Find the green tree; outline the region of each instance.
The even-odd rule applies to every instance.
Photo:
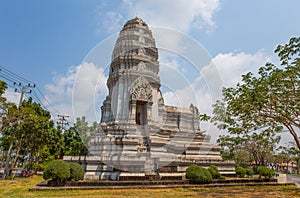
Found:
[[[1,121],[2,125],[1,131],[2,135],[0,139],[0,144],[3,149],[10,156],[12,153],[14,156],[13,160],[10,162],[13,167],[18,164],[19,156],[27,156],[28,160],[27,164],[31,166],[35,163],[39,163],[45,160],[40,157],[42,153],[45,155],[44,151],[48,151],[48,156],[53,155],[52,159],[58,158],[60,156],[59,151],[62,146],[62,137],[54,127],[54,123],[51,119],[50,113],[42,108],[38,103],[33,102],[31,98],[24,100],[18,109],[15,104],[8,103],[6,113],[2,117]]]
[[[300,157],[300,153],[299,149],[296,148],[294,143],[292,142],[291,142],[285,146],[280,146],[279,148],[279,152],[276,156],[277,163],[284,163],[288,164],[289,163],[296,164],[297,168],[297,174],[299,170]]]
[[[223,88],[223,101],[217,101],[214,107],[212,120],[221,129],[225,129],[231,134],[248,134],[254,131],[265,133],[278,133],[286,129],[292,136],[298,149],[300,149],[300,144],[299,137],[296,132],[300,127],[300,80],[300,37],[298,38],[291,38],[288,44],[278,46],[275,51],[278,55],[281,61],[281,67],[278,67],[271,63],[268,63],[264,66],[260,68],[257,75],[250,72],[242,76],[242,83],[238,83],[235,88]]]
[[[5,81],[0,80],[0,107],[1,113],[4,108],[3,104],[4,105],[6,101],[6,98],[2,96],[5,92],[6,88],[7,90],[7,85]]]
[[[292,162],[296,164],[297,166],[297,174],[299,174],[300,157],[300,150],[294,147],[291,147],[289,151],[292,157]]]
[[[280,137],[273,133],[268,133],[266,131],[259,133],[249,133],[237,134],[239,135],[233,134],[220,136],[217,142],[222,148],[222,155],[223,159],[235,160],[236,164],[240,166],[250,165],[254,162],[261,165],[271,163],[270,158],[275,152],[276,147],[280,140]],[[225,152],[225,157],[224,155]]]
[[[4,108],[2,112],[1,123],[1,130],[0,145],[5,153],[6,153],[5,160],[5,170],[3,176],[4,179],[9,173],[9,167],[11,163],[11,156],[17,144],[16,145],[18,138],[16,135],[21,129],[22,131],[21,119],[24,115],[25,111],[20,111],[15,104],[11,103],[2,103],[4,104]]]
[[[29,98],[28,101],[23,101],[23,102],[21,107],[31,109],[30,120],[27,126],[26,124],[23,128],[22,134],[29,134],[29,136],[26,140],[26,144],[23,148],[24,153],[30,154],[30,162],[33,163],[33,162],[37,164],[44,161],[48,158],[50,160],[60,158],[63,146],[63,137],[61,132],[55,128],[54,123],[51,119],[50,113],[42,108],[40,104],[33,102],[31,98]]]
[[[57,181],[57,183],[61,183],[68,180],[70,177],[70,168],[69,164],[65,162],[62,160],[52,160],[45,169],[44,171],[43,178],[46,179],[51,179]]]
[[[64,155],[79,156],[87,155],[88,154],[88,150],[86,145],[82,140],[80,134],[79,136],[78,124],[77,126],[75,122],[74,126],[70,127],[69,129],[65,130],[64,135],[64,140],[65,148]],[[88,131],[88,126],[87,129]]]

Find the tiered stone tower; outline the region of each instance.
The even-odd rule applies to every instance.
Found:
[[[169,177],[183,177],[185,169],[192,164],[197,164],[206,167],[212,164],[217,165],[223,174],[234,174],[234,162],[223,161],[220,155],[220,147],[209,144],[210,138],[200,132],[199,121],[199,111],[192,103],[188,109],[165,105],[160,89],[158,53],[153,36],[146,23],[139,18],[135,18],[126,22],[120,33],[113,52],[107,84],[109,92],[101,108],[102,113],[100,126],[95,138],[91,141],[89,146],[90,156],[84,157],[65,157],[65,161],[78,161],[84,165],[86,170],[85,179],[110,179],[115,180],[150,176]]]

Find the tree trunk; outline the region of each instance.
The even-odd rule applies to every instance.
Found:
[[[287,128],[288,129],[290,133],[293,137],[298,148],[300,151],[300,143],[299,138],[297,134],[292,126],[287,124],[284,124],[285,128],[286,126]]]
[[[12,165],[13,163],[13,167],[17,166],[16,165],[19,154],[20,150],[21,150],[21,146],[19,146],[16,152],[16,155],[14,159]]]
[[[297,176],[299,172],[299,159],[297,159]]]
[[[4,180],[6,177],[7,175],[8,177],[10,170],[9,171],[10,168],[9,164],[10,160],[10,156],[13,148],[13,144],[12,141],[7,152],[5,167],[3,177]]]

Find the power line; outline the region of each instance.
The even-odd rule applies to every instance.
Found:
[[[32,83],[30,84],[34,84],[34,83],[28,80],[23,77],[22,77],[15,73],[7,69],[2,66],[0,66],[0,71],[4,71],[2,72],[7,73],[12,76],[16,79],[19,79],[16,81],[21,81],[25,82],[29,84]]]
[[[49,101],[41,91],[37,85],[37,90],[42,97],[43,97],[44,101],[46,101],[51,108],[58,114],[61,114],[59,112]]]
[[[38,96],[37,96],[35,91],[33,91],[32,94],[36,101],[41,104],[41,106],[45,109],[50,112],[49,110],[43,103]]]
[[[14,87],[16,85],[22,86],[20,85],[30,87],[34,88],[35,87],[35,83],[32,82],[22,77],[7,69],[1,66],[0,67],[0,77],[1,77],[6,80],[12,83],[13,83]]]
[[[33,95],[32,95],[35,100],[42,105],[42,107],[49,111],[49,108],[47,108],[47,106],[52,108],[56,114],[60,114],[60,113],[49,101],[44,95],[38,86],[36,86],[36,84],[29,80],[7,69],[2,66],[0,66],[0,77],[13,84],[13,86],[19,85],[20,86],[26,84],[28,84],[25,86],[37,88],[31,91],[33,92]],[[9,87],[13,87],[8,83],[7,83]],[[45,105],[45,101],[47,104],[49,105]]]
[[[32,88],[35,88],[35,85],[33,86],[29,84],[24,86],[20,83],[19,84],[15,83],[14,84],[15,86],[19,86],[15,89],[15,92],[20,92],[21,94],[19,105],[19,107],[22,103],[22,99],[23,101],[24,94],[28,93],[31,94],[32,92]],[[29,91],[26,90],[29,89]]]
[[[11,82],[12,83],[16,82],[15,81],[15,80],[8,76],[4,75],[4,73],[0,73],[0,77],[1,77]]]
[[[57,123],[57,124],[61,125],[62,130],[64,131],[65,130],[64,125],[69,125],[68,121],[64,118],[69,118],[69,116],[67,115],[57,115],[57,116],[59,120]]]
[[[13,89],[15,89],[15,86],[8,84],[7,85],[7,86]]]

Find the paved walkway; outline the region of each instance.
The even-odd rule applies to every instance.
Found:
[[[287,183],[287,179],[286,174],[280,174],[276,177],[275,178],[279,181],[277,182],[282,184],[283,183]]]
[[[300,187],[300,175],[287,174],[286,177],[286,181],[289,183],[295,183],[299,189]]]

